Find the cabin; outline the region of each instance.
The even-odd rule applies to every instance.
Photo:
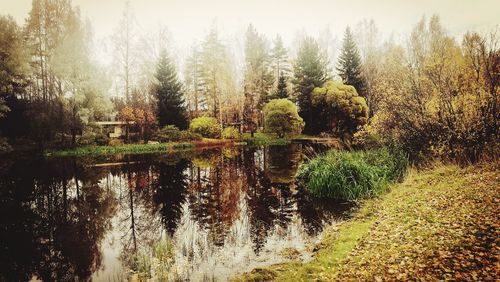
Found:
[[[131,134],[130,130],[134,127],[135,122],[114,121],[103,121],[101,122],[96,122],[95,125],[99,126],[100,133],[106,134],[108,137],[113,138],[121,138],[126,136],[127,132],[128,129]]]

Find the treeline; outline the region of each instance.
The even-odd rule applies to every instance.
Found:
[[[57,0],[45,1],[35,0],[24,26],[19,27],[11,17],[1,17],[0,45],[2,58],[0,86],[0,135],[8,138],[11,144],[35,142],[42,147],[75,145],[81,136],[93,131],[95,121],[118,120],[138,126],[140,133],[134,141],[154,139],[161,128],[170,125],[186,130],[191,119],[208,116],[217,121],[219,127],[234,127],[253,134],[270,124],[280,136],[297,133],[303,127],[305,133],[313,135],[323,134],[341,138],[354,146],[365,147],[373,143],[388,142],[401,144],[415,158],[432,155],[475,162],[488,147],[496,153],[497,141],[499,57],[496,32],[484,35],[469,31],[460,42],[448,34],[436,16],[418,22],[409,37],[399,43],[390,39],[382,42],[374,21],[363,21],[353,30],[346,28],[337,60],[328,54],[328,39],[302,36],[291,53],[279,35],[271,41],[250,25],[244,35],[243,65],[236,59],[234,47],[222,39],[216,28],[212,28],[204,39],[190,48],[180,75],[164,30],[157,36],[139,33],[132,9],[127,6],[114,36],[113,67],[106,70],[91,58],[92,39],[90,24],[82,20],[78,10],[72,7],[70,1]],[[275,99],[288,99],[294,104],[275,102],[266,108],[266,104]],[[287,124],[288,117],[293,117],[292,125]]]

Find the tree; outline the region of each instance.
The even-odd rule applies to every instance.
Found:
[[[198,117],[200,109],[206,104],[206,99],[203,99],[202,93],[203,93],[202,75],[201,71],[202,69],[200,56],[200,52],[196,46],[191,51],[187,58],[185,67],[184,72],[186,91],[186,95],[188,102],[188,106],[191,113],[193,113],[193,117]]]
[[[154,94],[157,100],[158,106],[158,117],[159,125],[162,127],[166,125],[174,125],[181,129],[187,129],[187,120],[185,116],[185,110],[182,87],[182,84],[179,80],[175,68],[167,54],[166,50],[162,50],[160,56],[157,68],[156,75],[157,82],[153,87]]]
[[[279,76],[277,88],[275,96],[279,99],[285,99],[289,98],[287,87],[287,80],[283,73]]]
[[[341,82],[329,81],[322,87],[318,87],[314,89],[312,94],[313,104],[323,109],[324,109],[322,121],[327,124],[327,128],[332,132],[342,137],[351,137],[358,127],[366,124],[368,119],[368,108],[365,99],[359,96],[354,87],[349,85],[345,85]]]
[[[442,28],[438,16],[432,16],[428,22],[425,18],[416,24],[408,40],[408,46],[394,46],[384,53],[381,69],[382,82],[377,90],[382,92],[379,109],[373,118],[371,125],[378,134],[389,137],[403,146],[409,153],[412,158],[442,157],[461,162],[476,162],[484,155],[494,154],[495,143],[498,138],[498,101],[499,63],[498,38],[496,34],[480,35],[476,33],[465,34],[461,45]]]
[[[307,37],[301,42],[297,57],[294,64],[294,77],[293,81],[294,85],[294,93],[296,96],[299,109],[299,114],[305,121],[305,127],[304,131],[309,134],[315,134],[320,133],[319,129],[320,121],[314,119],[314,114],[316,110],[312,104],[311,93],[314,88],[322,86],[328,80],[328,70],[327,66],[328,60],[323,55],[316,41],[312,37]]]
[[[81,19],[79,10],[72,7],[70,1],[62,0],[46,1],[34,0],[25,28],[25,45],[30,49],[31,67],[31,74],[29,87],[26,95],[22,96],[28,103],[26,113],[30,121],[30,134],[42,146],[47,141],[55,141],[56,132],[61,138],[60,143],[66,142],[64,136],[68,133],[72,135],[72,143],[74,144],[76,135],[82,132],[84,126],[98,118],[105,116],[105,112],[110,112],[104,93],[107,89],[106,80],[99,68],[91,59],[90,50],[91,37],[90,26],[83,23]]]
[[[273,69],[275,79],[277,80],[282,75],[286,77],[290,70],[290,66],[289,66],[287,53],[288,53],[287,49],[284,47],[283,42],[281,36],[278,35],[273,42],[273,47],[271,51],[270,55],[272,62],[271,68]]]
[[[119,70],[121,78],[123,81],[124,96],[127,104],[130,100],[130,93],[133,86],[132,77],[132,73],[135,66],[135,54],[133,54],[135,41],[136,38],[134,32],[134,18],[129,1],[126,1],[122,18],[113,38],[115,46],[115,54],[116,66]]]
[[[270,95],[270,91],[272,87],[272,76],[269,64],[269,51],[265,39],[262,35],[258,34],[254,27],[250,25],[247,30],[246,34],[245,49],[245,64],[244,85],[245,105],[243,111],[243,119],[246,130],[251,132],[253,134],[257,128],[259,122],[258,119],[262,106]]]
[[[345,32],[338,64],[337,69],[342,80],[345,84],[352,85],[359,93],[363,93],[363,82],[361,74],[361,59],[353,36],[349,27],[347,27]]]
[[[357,45],[359,49],[362,63],[361,66],[361,74],[363,85],[363,97],[365,98],[370,111],[371,117],[377,110],[381,92],[376,89],[381,79],[381,67],[383,56],[381,47],[378,42],[379,36],[377,26],[373,20],[368,21],[366,19],[357,24],[355,36]]]
[[[289,134],[300,134],[304,126],[304,122],[297,112],[297,108],[290,100],[286,99],[274,99],[269,102],[264,108],[264,112],[265,128],[266,132],[275,133],[281,138]]]
[[[220,40],[216,28],[213,27],[201,45],[201,77],[200,77],[203,90],[203,94],[206,98],[208,106],[208,110],[211,112],[212,116],[217,118],[222,125],[222,111],[222,106],[229,103],[232,96],[235,96],[235,86],[232,66],[230,57],[226,47]]]
[[[10,110],[5,100],[9,97],[23,96],[25,93],[25,88],[27,84],[28,66],[28,61],[27,50],[24,48],[23,43],[21,30],[12,17],[8,16],[0,16],[0,119]]]

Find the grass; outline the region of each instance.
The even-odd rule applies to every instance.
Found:
[[[202,147],[221,146],[234,144],[233,140],[219,139],[208,139],[206,138],[200,141],[184,142],[174,142],[154,144],[125,144],[114,146],[90,146],[78,147],[70,149],[60,150],[48,150],[44,152],[44,155],[49,157],[84,156],[113,155],[111,154],[138,154],[158,152],[168,152],[198,148]]]
[[[384,191],[388,184],[401,179],[408,165],[408,157],[399,149],[380,148],[364,151],[343,151],[331,150],[325,154],[315,157],[306,164],[302,165],[297,176],[304,181],[306,186],[311,192],[317,196],[346,200],[357,200],[361,198],[376,195]]]
[[[438,165],[434,168],[419,172],[411,170],[403,183],[391,184],[390,192],[378,197],[365,200],[358,211],[349,220],[327,228],[324,233],[324,237],[312,261],[305,263],[294,261],[255,270],[233,279],[237,281],[387,281],[421,279],[426,281],[445,280],[495,280],[497,258],[500,253],[499,240],[499,225],[497,213],[499,197],[498,174],[498,163],[477,165],[463,168],[452,165]]]
[[[244,133],[242,137],[242,140],[248,145],[254,145],[258,146],[265,145],[286,145],[291,143],[291,138],[286,137],[284,138],[278,138],[276,135],[272,134],[262,133],[258,132],[254,134],[254,138],[253,136],[252,138],[250,133]]]

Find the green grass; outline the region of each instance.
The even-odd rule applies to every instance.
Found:
[[[291,143],[291,138],[286,137],[284,138],[278,138],[276,135],[272,134],[262,133],[258,132],[254,134],[254,138],[253,136],[252,138],[250,133],[244,133],[242,137],[242,140],[246,142],[248,146],[249,145],[261,146],[262,145],[286,145]]]
[[[361,198],[376,195],[384,191],[388,184],[401,179],[408,165],[408,159],[405,153],[399,149],[379,148],[365,151],[343,151],[331,150],[325,154],[316,157],[300,167],[298,177],[303,180],[307,188],[315,195],[321,197],[326,197],[345,200],[357,200]]]
[[[127,154],[136,154],[156,152],[164,152],[174,150],[186,149],[194,147],[194,143],[161,143],[159,144],[126,144],[114,146],[89,146],[79,147],[71,149],[65,150],[49,150],[44,152],[44,156],[54,156],[58,157],[73,156],[85,156],[108,155],[116,154],[120,153]]]

